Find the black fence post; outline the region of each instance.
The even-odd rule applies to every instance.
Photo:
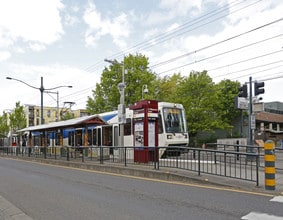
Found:
[[[259,154],[257,154],[256,157],[256,186],[259,186]]]
[[[201,170],[199,169],[201,169],[200,162],[201,154],[200,156],[201,153],[199,149],[198,151],[198,173],[199,177],[201,174]]]
[[[67,161],[70,161],[69,148],[70,147],[66,147],[66,155]]]
[[[100,148],[100,164],[103,164],[103,149],[101,145]]]
[[[126,150],[127,152],[127,148],[128,147],[124,146],[124,158],[125,162],[124,160],[124,165],[127,166],[127,161],[125,160],[127,160],[126,156],[127,156],[126,152],[127,154]]]
[[[82,162],[84,162],[84,157],[85,151],[85,147],[82,147]]]

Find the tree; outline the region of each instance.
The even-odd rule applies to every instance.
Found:
[[[149,70],[148,65],[148,58],[140,54],[136,54],[135,56],[130,54],[124,58],[125,77],[125,105],[127,106],[133,104],[137,101],[141,99],[142,95],[142,89],[143,85],[147,85],[149,90],[149,94],[147,94],[146,98],[153,98],[155,89],[154,83],[157,77]],[[104,69],[101,76],[101,82],[97,84],[95,90],[93,90],[93,97],[88,97],[87,104],[87,111],[92,114],[115,110],[120,102],[120,94],[117,85],[122,82],[122,77],[123,65],[119,64],[115,59],[114,63]]]
[[[233,127],[232,124],[233,121],[240,116],[240,111],[236,109],[235,110],[234,100],[236,96],[237,98],[238,93],[238,89],[241,83],[229,80],[223,80],[217,84],[217,88],[218,98],[220,102],[220,106],[219,113],[221,115],[221,119],[223,123],[226,127],[231,129]]]
[[[222,127],[221,117],[219,116],[218,111],[220,104],[217,98],[216,88],[214,83],[208,75],[206,71],[200,72],[196,72],[192,71],[189,76],[185,78],[180,84],[177,91],[177,96],[176,101],[183,104],[186,110],[186,114],[190,136],[191,138],[195,138],[198,132],[203,131],[212,131],[213,129]]]
[[[180,73],[170,76],[166,76],[157,80],[156,81],[156,86],[158,93],[157,91],[156,99],[158,100],[170,102],[176,102],[176,101],[178,94],[177,92],[178,88],[183,80],[185,79]]]
[[[24,108],[25,107],[20,105],[20,102],[16,102],[16,106],[14,110],[10,115],[9,117],[10,123],[11,132],[12,134],[21,129],[25,128],[27,124],[27,120],[25,116]]]
[[[9,115],[5,112],[4,111],[2,116],[0,116],[0,137],[7,137],[9,132],[8,116]]]

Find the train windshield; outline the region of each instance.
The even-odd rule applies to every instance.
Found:
[[[186,132],[185,117],[182,109],[165,107],[163,110],[164,121],[165,127],[165,131],[169,133],[182,133]]]

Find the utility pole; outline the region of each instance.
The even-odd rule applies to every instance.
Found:
[[[249,145],[253,145],[253,130],[254,128],[252,127],[253,111],[252,104],[253,106],[252,99],[252,77],[249,77],[249,125],[248,123],[249,127]]]

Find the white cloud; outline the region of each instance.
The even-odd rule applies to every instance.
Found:
[[[43,50],[47,48],[46,47],[44,44],[35,43],[31,43],[30,46],[30,48],[34,51],[38,52]]]
[[[10,58],[11,55],[10,52],[6,51],[0,51],[0,62],[3,61],[4,61]]]
[[[113,42],[118,46],[123,48],[126,44],[125,38],[129,36],[130,29],[129,28],[128,18],[126,14],[125,13],[121,13],[117,16],[112,19],[108,18],[102,18],[102,17],[101,13],[97,10],[95,4],[89,1],[89,5],[85,12],[83,17],[85,22],[89,27],[85,34],[86,44],[89,45],[94,46],[96,45],[96,41],[100,39],[102,36],[109,35],[113,38]]]
[[[160,8],[165,9],[170,11],[171,16],[183,16],[189,14],[187,13],[193,9],[198,12],[201,10],[202,0],[196,0],[192,1],[184,0],[161,0],[160,4]]]
[[[0,42],[7,42],[3,45],[7,47],[17,42],[17,41],[38,43],[47,45],[51,44],[60,39],[60,38],[64,32],[62,28],[60,12],[63,8],[63,5],[60,0],[51,0],[47,1],[41,0],[27,0],[23,1],[19,0],[10,0],[8,1],[0,1]]]
[[[159,24],[170,21],[170,20],[175,19],[178,17],[188,16],[188,18],[193,17],[197,15],[201,12],[202,0],[196,0],[192,1],[184,0],[161,0],[160,4],[159,5],[160,10],[151,12],[144,21],[143,21],[146,26],[150,26]]]
[[[75,16],[69,15],[71,14],[66,14],[64,17],[64,21],[65,25],[70,26],[74,26],[74,25],[79,23],[79,19]]]

